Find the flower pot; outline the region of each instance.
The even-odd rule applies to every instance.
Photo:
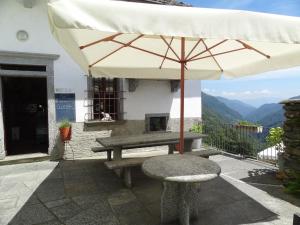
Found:
[[[72,132],[71,127],[72,126],[68,127],[59,128],[60,132],[60,136],[62,141],[67,141],[71,140],[71,134]]]

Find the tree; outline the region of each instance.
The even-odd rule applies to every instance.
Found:
[[[283,146],[282,145],[282,139],[284,132],[282,128],[281,127],[277,127],[275,128],[271,128],[267,137],[266,138],[266,142],[271,146],[275,146],[275,149],[278,150],[282,150]]]

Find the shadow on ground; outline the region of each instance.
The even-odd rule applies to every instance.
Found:
[[[143,175],[139,168],[133,171],[133,179],[134,187],[131,189],[126,189],[118,177],[111,171],[105,168],[102,160],[81,160],[79,161],[62,161],[58,165],[52,172],[39,186],[10,222],[11,225],[29,225],[33,224],[38,225],[58,225],[62,224],[73,225],[92,225],[96,224],[105,225],[153,225],[160,224],[160,196],[162,189],[162,184]],[[201,193],[203,197],[199,205],[200,217],[198,221],[194,221],[190,224],[215,225],[229,225],[248,224],[256,222],[266,222],[278,219],[277,215],[265,208],[257,202],[221,178],[218,178],[209,182],[203,183]]]
[[[283,183],[280,179],[276,179],[276,171],[271,169],[254,169],[248,172],[249,177],[242,179],[240,179],[248,184],[253,186],[266,192],[272,196],[283,200],[289,202],[294,205],[300,207],[300,199],[290,194],[285,193]]]

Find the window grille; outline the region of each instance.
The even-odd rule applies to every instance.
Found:
[[[84,118],[88,121],[114,121],[121,120],[123,116],[122,107],[123,94],[121,90],[120,79],[114,78],[91,78],[90,83],[90,87],[87,94],[88,98],[88,115]]]

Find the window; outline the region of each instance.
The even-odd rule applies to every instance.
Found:
[[[121,120],[121,101],[120,80],[115,78],[91,78],[89,96],[90,100],[88,121],[89,120],[112,121]]]

